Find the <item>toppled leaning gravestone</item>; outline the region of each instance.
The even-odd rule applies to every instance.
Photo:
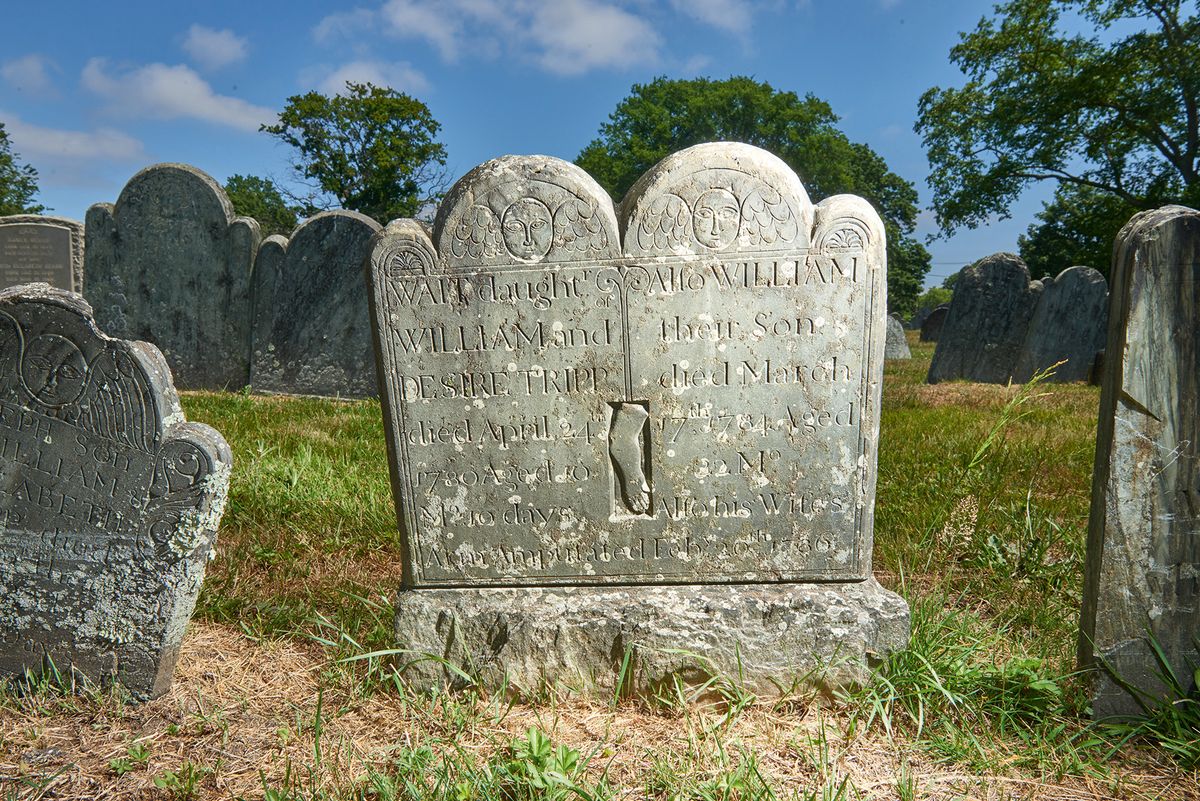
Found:
[[[184,631],[194,607],[226,499],[231,463],[230,450],[219,433],[206,425],[185,422],[166,362],[153,345],[108,338],[95,327],[90,306],[80,296],[38,283],[0,291],[0,562],[0,674],[15,675],[52,668],[65,677],[80,675],[98,684],[118,680],[136,700],[155,697],[168,689]]]
[[[399,647],[437,657],[414,660],[408,674],[418,685],[457,684],[463,672],[528,692],[544,681],[585,689],[651,689],[676,676],[690,681],[716,670],[767,693],[821,666],[828,683],[862,680],[874,662],[908,641],[908,605],[875,581],[870,570],[880,392],[885,334],[886,259],[883,225],[863,199],[837,195],[813,207],[800,181],[780,159],[750,146],[724,143],[697,146],[668,157],[638,181],[616,214],[605,191],[575,165],[545,157],[507,157],[486,163],[459,180],[440,207],[431,238],[417,222],[396,220],[377,236],[368,270],[393,484],[404,545],[403,588],[397,597],[396,632]]]

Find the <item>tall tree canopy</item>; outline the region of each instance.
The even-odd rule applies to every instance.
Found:
[[[305,215],[336,205],[368,215],[383,223],[399,217],[412,217],[444,192],[446,149],[435,138],[441,127],[423,103],[403,93],[371,84],[347,82],[347,94],[330,97],[314,91],[289,98],[275,125],[264,125],[259,129],[296,148],[293,170],[316,191],[303,202]]]
[[[836,127],[838,118],[827,103],[809,94],[802,98],[795,93],[776,90],[767,83],[748,78],[673,80],[661,77],[647,84],[636,85],[600,128],[599,137],[585,148],[575,161],[616,198],[620,199],[642,173],[672,152],[698,143],[723,140],[745,142],[768,150],[787,162],[798,174],[815,201],[840,192],[862,195],[876,207],[887,226],[889,267],[888,306],[893,312],[910,313],[929,265],[929,253],[912,237],[917,215],[917,194],[912,184],[891,172],[881,157],[865,144],[853,143]]]
[[[287,203],[276,185],[271,180],[255,176],[233,175],[228,180],[224,188],[236,214],[251,217],[258,221],[264,237],[275,234],[289,236],[298,223],[298,210]]]
[[[1120,197],[1092,187],[1062,184],[1057,189],[1054,197],[1037,216],[1037,220],[1018,241],[1021,256],[1026,261],[1034,278],[1055,275],[1068,267],[1078,265],[1091,266],[1107,274],[1110,264],[1116,234],[1137,210]]]
[[[37,214],[45,210],[44,206],[33,202],[38,190],[36,169],[30,165],[21,163],[18,154],[12,152],[11,142],[2,122],[0,122],[0,215]]]
[[[1200,198],[1200,24],[1193,0],[1007,0],[951,50],[950,58],[968,78],[962,88],[931,88],[921,97],[916,130],[922,134],[932,169],[933,207],[943,231],[978,225],[994,215],[1007,216],[1012,202],[1031,181],[1057,181],[1060,189],[1027,239],[1031,253],[1044,252],[1052,239],[1097,237],[1090,227],[1101,216],[1177,202],[1195,205]],[[1111,220],[1100,238],[1111,241],[1120,223]],[[1081,201],[1090,209],[1082,215],[1070,208]],[[1084,27],[1085,32],[1067,32],[1065,22]],[[1074,254],[1056,270],[1084,258]],[[1107,269],[1108,257],[1090,266]]]

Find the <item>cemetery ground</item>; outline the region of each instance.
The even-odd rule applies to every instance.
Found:
[[[909,649],[890,658],[867,687],[825,695],[804,687],[784,688],[780,699],[756,699],[732,675],[662,689],[655,699],[579,699],[549,686],[525,703],[502,694],[468,691],[424,697],[408,690],[396,672],[412,655],[372,655],[391,648],[391,596],[399,582],[399,555],[378,403],[194,393],[183,397],[188,418],[218,427],[235,451],[231,501],[170,693],[143,706],[125,706],[115,693],[92,690],[74,696],[51,678],[19,685],[0,693],[0,798],[243,798],[650,799],[1173,799],[1200,799],[1200,709],[1194,697],[1141,726],[1089,725],[1086,694],[1073,670],[1099,390],[1079,384],[1020,387],[955,383],[923,385],[933,348],[909,334],[914,359],[886,364],[875,536],[875,572],[913,606],[913,636]]]

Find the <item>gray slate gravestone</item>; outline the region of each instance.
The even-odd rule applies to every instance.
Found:
[[[899,319],[890,315],[887,320],[885,351],[885,360],[902,360],[911,358],[911,352],[906,339],[903,324]]]
[[[920,341],[925,342],[937,342],[940,336],[942,328],[949,310],[949,304],[943,304],[933,309],[924,320],[920,327]]]
[[[1103,378],[1089,528],[1079,657],[1083,666],[1105,661],[1125,680],[1157,700],[1167,695],[1146,633],[1154,635],[1185,689],[1194,692],[1193,672],[1200,664],[1195,638],[1200,635],[1200,534],[1200,454],[1200,221],[1200,213],[1177,205],[1137,214],[1119,233],[1114,254],[1105,374]],[[1097,675],[1093,706],[1096,717],[1139,713],[1141,706],[1103,672]]]
[[[0,674],[15,675],[42,669],[48,658],[65,677],[74,671],[97,683],[117,680],[138,700],[158,696],[169,687],[182,636],[195,604],[226,499],[231,463],[230,450],[219,433],[205,425],[185,422],[166,363],[157,349],[146,343],[110,339],[98,330],[82,297],[38,283],[0,291],[0,481]]]
[[[870,570],[886,278],[884,231],[877,215],[862,199],[838,195],[813,208],[797,177],[776,157],[748,145],[700,145],[669,157],[643,176],[623,203],[620,226],[606,193],[575,165],[544,157],[506,157],[484,164],[456,183],[439,210],[431,239],[414,221],[394,221],[376,239],[369,275],[392,477],[404,547],[403,588],[397,597],[396,626],[400,647],[433,653],[494,683],[531,691],[542,680],[612,690],[628,646],[635,652],[631,686],[643,691],[676,675],[695,678],[690,650],[724,673],[743,672],[760,692],[826,661],[833,681],[865,678],[868,663],[908,641],[906,603],[874,582]],[[409,671],[418,684],[456,683],[453,671],[429,660]]]
[[[1108,288],[1103,275],[1093,268],[1079,266],[1066,269],[1053,279],[1043,279],[1043,290],[1028,327],[1025,340],[1013,370],[1012,381],[1026,383],[1037,373],[1061,361],[1066,361],[1056,368],[1051,380],[1058,382],[1088,381],[1097,353],[1104,348],[1107,326]]]
[[[1008,383],[1024,342],[1027,329],[1042,290],[1042,283],[1031,282],[1028,268],[1018,256],[1008,253],[999,253],[984,258],[963,269],[954,287],[954,294],[941,331],[927,378],[928,383],[958,379],[989,383]]]
[[[96,311],[99,327],[115,336],[148,341],[164,352],[177,384],[181,389],[241,389],[248,384],[251,338],[250,275],[260,238],[257,221],[235,216],[224,191],[210,176],[185,164],[158,164],[138,172],[125,186],[115,205],[98,203],[90,208],[86,220],[85,295]]]
[[[255,390],[278,393],[350,397],[373,397],[377,390],[367,294],[362,272],[374,235],[381,227],[369,217],[355,212],[338,210],[320,214],[299,225],[289,241],[277,236],[269,237],[260,248],[254,271],[254,301],[253,348],[250,383]]]
[[[37,215],[13,215],[0,217],[0,288],[34,282],[44,282],[62,289],[79,291],[83,283],[84,225],[78,221],[60,217]]]

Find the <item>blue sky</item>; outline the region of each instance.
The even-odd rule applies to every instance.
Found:
[[[959,85],[963,78],[948,61],[948,51],[993,5],[979,0],[484,0],[365,0],[361,4],[304,2],[96,2],[18,3],[9,1],[5,47],[0,52],[0,115],[20,156],[40,170],[41,201],[57,214],[81,219],[91,203],[115,200],[126,180],[142,166],[163,160],[193,163],[223,183],[231,174],[255,174],[287,182],[289,149],[256,129],[272,120],[289,96],[315,89],[332,93],[348,78],[392,86],[424,100],[439,123],[454,179],[484,160],[508,153],[540,153],[573,160],[632,86],[661,75],[676,77],[750,75],[779,89],[814,94],[831,104],[849,138],[874,147],[894,171],[916,183],[924,207],[929,201],[928,164],[913,126],[919,96],[931,86]],[[1051,188],[1027,191],[1009,219],[932,243],[931,284],[987,253],[1013,249]],[[931,213],[923,212],[919,235],[936,233]]]

